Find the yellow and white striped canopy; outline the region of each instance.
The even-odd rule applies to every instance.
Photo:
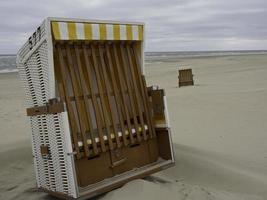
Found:
[[[66,22],[58,22],[52,21],[52,32],[55,40],[132,40],[139,41],[143,40],[143,25],[123,24],[96,23]]]

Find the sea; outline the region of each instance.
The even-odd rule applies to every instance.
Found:
[[[258,50],[254,51],[186,51],[166,52],[145,52],[145,62],[148,63],[159,62],[163,62],[180,59],[185,58],[193,58],[204,57],[225,56],[245,55],[249,55],[266,54],[267,56],[267,50]],[[0,55],[0,73],[5,73],[16,72],[18,71],[16,67],[16,55]]]

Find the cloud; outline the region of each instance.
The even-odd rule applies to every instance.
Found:
[[[117,0],[78,0],[74,1],[68,0],[49,0],[45,1],[31,0],[1,0],[0,15],[1,20],[0,23],[0,53],[16,53],[18,49],[22,45],[44,18],[50,16],[95,19],[104,19],[128,21],[141,21],[146,23],[146,51],[168,51],[199,50],[258,49],[266,49],[267,45],[267,25],[264,20],[267,19],[267,0],[158,0],[152,0],[148,1],[142,0],[129,1]]]

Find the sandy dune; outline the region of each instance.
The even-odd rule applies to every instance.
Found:
[[[146,69],[148,84],[156,84],[166,89],[168,103],[173,135],[177,163],[175,167],[169,169],[142,180],[133,181],[118,189],[98,198],[103,199],[163,199],[214,200],[228,200],[267,199],[267,103],[267,59],[266,55],[211,57],[203,58],[169,59],[147,64]],[[24,105],[24,93],[16,73],[0,74],[0,164],[0,199],[54,199],[46,194],[36,192],[32,163],[29,130]],[[181,66],[191,66],[195,75],[195,87],[177,88],[177,69]]]

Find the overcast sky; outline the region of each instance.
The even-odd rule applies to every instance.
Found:
[[[143,0],[61,0],[38,0],[0,0],[0,54],[11,53],[16,53],[18,49],[27,39],[44,18],[49,16],[79,18],[94,19],[116,20],[139,21],[146,23],[146,51],[165,51],[210,50],[226,50],[267,49],[267,0],[151,0],[147,1]]]

